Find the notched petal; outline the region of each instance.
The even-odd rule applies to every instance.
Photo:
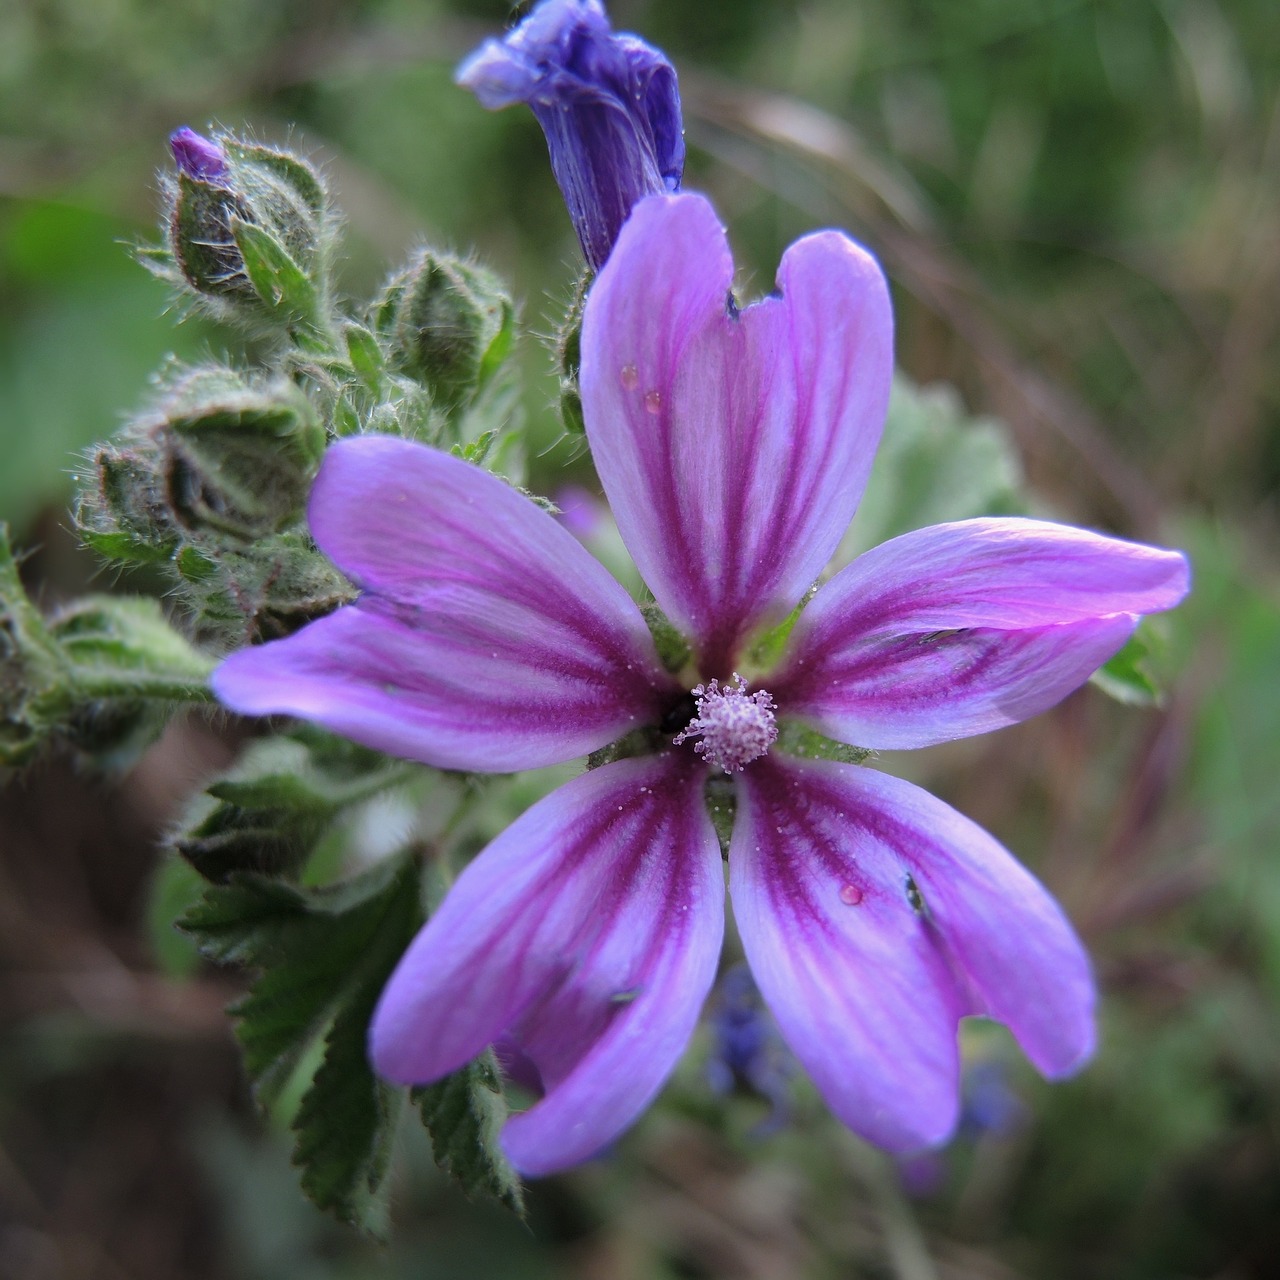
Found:
[[[984,1014],[1007,1024],[1036,1068],[1049,1077],[1065,1076],[1087,1061],[1094,1047],[1094,987],[1087,956],[1064,914],[1043,887],[984,830],[918,787],[870,769],[834,763],[769,759],[745,777],[733,852],[731,893],[749,962],[788,1042],[838,1116],[869,1140],[896,1150],[937,1142],[949,1134],[957,1108],[956,1022],[962,1014]]]
[[[587,433],[600,476],[629,549],[663,610],[697,644],[703,675],[729,676],[736,653],[753,629],[782,621],[821,570],[847,526],[862,492],[883,424],[892,367],[892,319],[884,277],[870,255],[839,232],[823,232],[800,240],[785,253],[776,278],[780,293],[738,311],[726,306],[734,270],[727,242],[713,209],[703,197],[686,195],[645,200],[636,207],[588,298],[583,324],[581,385]]]
[[[589,1158],[629,1126],[654,1097],[683,1051],[714,977],[723,931],[723,878],[715,837],[701,803],[702,771],[682,753],[615,762],[583,775],[533,807],[470,864],[404,957],[382,997],[371,1028],[371,1057],[379,1073],[401,1083],[426,1083],[456,1069],[490,1043],[545,1097],[508,1122],[502,1142],[513,1163],[529,1176],[549,1173]]]

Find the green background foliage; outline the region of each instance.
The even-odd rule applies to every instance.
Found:
[[[393,1245],[377,1249],[306,1206],[288,1163],[307,1063],[255,1112],[222,1009],[247,980],[202,965],[167,924],[198,888],[155,850],[198,784],[229,765],[244,731],[206,716],[177,722],[154,752],[108,786],[54,757],[38,765],[0,801],[0,946],[5,1032],[0,1055],[0,1272],[21,1277],[183,1278],[900,1276],[901,1280],[1268,1277],[1280,1252],[1280,738],[1280,609],[1275,498],[1280,462],[1280,12],[1270,0],[778,0],[615,0],[613,20],[664,47],[681,70],[690,150],[688,184],[710,192],[731,231],[746,293],[766,289],[785,243],[816,225],[844,225],[878,252],[895,287],[903,383],[869,495],[844,551],[927,521],[1022,508],[1188,549],[1197,575],[1189,603],[1148,636],[1148,664],[1169,690],[1160,709],[1116,705],[1089,688],[1041,719],[993,737],[883,762],[929,785],[997,833],[1052,886],[1087,939],[1104,993],[1102,1050],[1078,1081],[1050,1087],[1038,1081],[1001,1034],[966,1033],[973,1056],[1002,1063],[1026,1111],[1010,1132],[963,1136],[935,1162],[901,1171],[848,1138],[801,1084],[792,1123],[770,1139],[751,1136],[765,1109],[757,1098],[715,1099],[703,1079],[701,1039],[657,1109],[603,1161],[528,1189],[527,1226],[484,1199],[469,1200],[436,1167],[425,1131],[407,1125],[386,1180]],[[578,255],[536,124],[526,112],[487,113],[450,83],[454,62],[507,19],[506,5],[482,0],[40,0],[0,8],[0,514],[30,554],[23,572],[43,604],[115,586],[71,537],[66,511],[80,454],[148,398],[146,378],[165,356],[234,358],[252,347],[204,321],[168,315],[165,287],[132,264],[125,244],[152,234],[168,131],[212,123],[296,145],[322,162],[347,220],[341,286],[364,297],[420,242],[468,250],[515,284],[526,330],[550,333],[570,296]],[[534,487],[593,482],[579,443],[562,435],[551,354],[528,336],[520,345]],[[476,817],[476,846],[547,784],[535,777]],[[470,1089],[471,1123],[487,1124],[483,1080],[466,1080],[438,1108]],[[376,811],[353,828],[371,849],[398,818]],[[317,928],[310,887],[289,908]],[[366,1124],[374,1099],[346,1099]]]

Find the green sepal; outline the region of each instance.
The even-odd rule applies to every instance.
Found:
[[[708,775],[704,791],[704,799],[706,810],[716,834],[722,855],[727,860],[729,856],[736,811],[736,791],[732,778],[721,772],[713,772]]]
[[[131,563],[159,563],[171,558],[182,537],[175,524],[166,491],[160,450],[154,440],[133,432],[118,445],[103,445],[95,451],[90,466],[84,469],[74,515],[76,526],[85,543],[110,559]]]
[[[289,153],[223,136],[216,140],[226,159],[226,171],[215,178],[199,178],[181,171],[165,185],[170,207],[166,216],[167,252],[143,251],[138,256],[145,266],[186,293],[193,302],[221,319],[238,323],[252,331],[290,329],[296,344],[323,351],[329,346],[328,271],[333,224],[323,183],[309,163]]]
[[[823,759],[855,764],[862,764],[873,754],[871,750],[836,741],[795,720],[788,719],[781,722],[773,749],[801,758]]]
[[[9,544],[7,525],[0,521],[0,766],[18,766],[29,762],[52,727],[40,712],[41,700],[59,697],[65,662],[40,613],[27,594]]]
[[[244,199],[224,184],[209,181],[179,172],[172,193],[172,206],[169,218],[169,252],[182,278],[197,294],[223,299],[230,304],[253,301],[254,289],[244,270],[244,261],[231,232],[231,218],[251,216]],[[144,257],[143,262],[149,265],[153,259]]]
[[[218,562],[192,545],[183,546],[173,560],[174,566],[181,578],[193,585],[206,583],[216,575]]]
[[[660,732],[650,726],[630,731],[615,741],[590,753],[587,758],[586,769],[593,770],[618,760],[651,754],[669,743],[669,734],[665,743]]]
[[[312,281],[291,255],[283,242],[265,228],[255,223],[233,215],[230,221],[230,232],[243,260],[243,268],[257,295],[269,314],[286,323],[304,324],[317,331],[322,327],[319,293]]]
[[[76,520],[85,542],[113,559],[158,564],[185,550],[191,539],[228,537],[250,542],[297,523],[325,447],[325,430],[310,400],[288,378],[255,378],[223,365],[169,367],[158,381],[156,399],[123,430],[118,442],[100,447],[83,473]]]
[[[187,372],[172,381],[151,430],[161,452],[169,519],[191,532],[211,531],[247,541],[281,530],[297,522],[325,448],[325,431],[307,397],[284,378],[258,384],[230,369],[211,367]]]
[[[211,631],[239,644],[284,637],[355,598],[356,592],[349,582],[315,547],[309,535],[297,528],[254,541],[210,548],[211,556],[190,559],[197,572],[190,579],[184,575],[187,600],[200,631]]]
[[[492,1050],[486,1050],[481,1056],[463,1068],[435,1084],[412,1091],[412,1097],[429,1132],[436,1164],[450,1173],[468,1195],[487,1194],[523,1217],[524,1209],[523,1188],[517,1173],[503,1154],[498,1139],[509,1110]]]
[[[156,699],[180,702],[204,702],[212,699],[206,681],[214,665],[213,660],[193,647],[167,620],[158,601],[144,597],[89,596],[79,599],[59,612],[50,622],[50,634],[67,661],[72,688],[80,698]]]
[[[350,368],[360,382],[374,395],[381,395],[384,369],[382,352],[373,334],[363,326],[350,322],[343,328]]]
[[[120,563],[151,564],[163,563],[169,559],[172,553],[171,548],[147,543],[124,531],[96,531],[81,527],[80,533],[86,546],[106,559]]]
[[[680,631],[673,625],[656,603],[650,603],[641,607],[641,612],[648,627],[660,660],[668,672],[679,672],[689,661],[691,654],[690,644]]]
[[[230,137],[221,137],[218,142],[232,164],[256,165],[276,175],[318,218],[325,213],[327,206],[327,195],[318,175],[309,164],[290,154],[257,144],[249,143]]]
[[[474,440],[464,443],[455,444],[451,451],[454,456],[478,466],[483,466],[500,434],[495,428],[483,432]]]
[[[388,1169],[399,1111],[398,1092],[375,1078],[365,1058],[368,1021],[382,987],[422,921],[418,860],[407,856],[386,860],[365,873],[326,888],[309,890],[243,872],[224,885],[211,887],[178,924],[195,938],[203,955],[218,963],[243,965],[258,971],[249,993],[231,1007],[255,1095],[264,1107],[277,1101],[309,1049],[323,1036],[324,1053],[293,1121],[303,1189],[318,1206],[372,1234],[385,1235],[387,1224]]]
[[[816,594],[817,590],[815,585],[808,590],[794,609],[779,623],[758,636],[749,646],[747,665],[748,671],[772,671],[779,665],[791,634],[803,610]]]

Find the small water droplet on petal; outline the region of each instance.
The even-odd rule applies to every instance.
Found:
[[[840,901],[849,906],[857,906],[863,901],[864,895],[863,890],[853,883],[845,883],[839,891]]]
[[[656,415],[660,413],[662,408],[662,400],[661,393],[655,389],[647,392],[644,397],[644,405],[647,412],[652,415]]]
[[[634,390],[638,384],[638,368],[633,364],[625,364],[620,371],[620,383],[624,390]]]

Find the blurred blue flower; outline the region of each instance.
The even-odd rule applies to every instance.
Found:
[[[1010,1138],[1029,1121],[1029,1106],[1011,1084],[1009,1065],[1003,1059],[981,1055],[965,1061],[961,1083],[960,1112],[956,1133],[956,1139],[976,1144],[984,1140]],[[914,1198],[926,1198],[940,1192],[947,1179],[948,1163],[946,1154],[942,1150],[932,1149],[897,1156],[896,1162],[900,1181],[906,1193]]]
[[[1002,1137],[1009,1136],[1025,1123],[1028,1116],[1028,1106],[1010,1084],[1009,1069],[1006,1063],[997,1059],[980,1059],[966,1065],[962,1080],[961,1113],[958,1127],[961,1135],[973,1138],[986,1134]]]
[[[710,1016],[713,1045],[706,1069],[709,1086],[718,1094],[725,1095],[737,1088],[757,1094],[771,1103],[771,1113],[754,1131],[754,1136],[761,1137],[776,1131],[786,1124],[789,1115],[790,1079],[794,1069],[794,1060],[782,1041],[771,1016],[765,1006],[747,964],[738,964],[727,970],[720,980]]]
[[[456,82],[472,90],[486,108],[496,109],[516,103],[529,104],[547,137],[552,167],[590,267],[597,271],[605,262],[634,202],[647,195],[678,191],[685,155],[676,73],[663,54],[633,35],[612,32],[600,0],[544,0],[502,40],[489,40],[458,68]]]

